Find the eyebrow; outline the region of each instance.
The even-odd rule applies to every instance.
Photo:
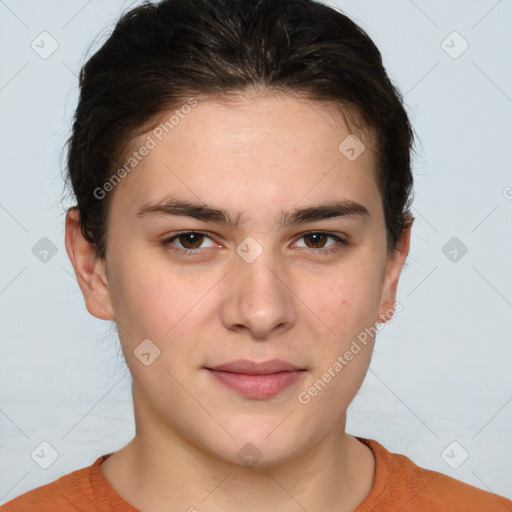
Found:
[[[140,218],[155,216],[185,216],[208,222],[220,224],[236,229],[240,223],[241,213],[237,214],[231,211],[220,209],[204,204],[180,200],[171,198],[164,201],[152,204],[146,204],[139,209],[136,216]],[[287,212],[282,211],[277,224],[282,227],[306,223],[336,217],[353,217],[366,219],[370,217],[370,213],[363,205],[351,200],[341,200],[300,208],[295,208]]]

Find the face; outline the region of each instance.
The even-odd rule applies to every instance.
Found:
[[[244,98],[235,103],[201,99],[160,141],[154,130],[133,141],[132,150],[148,143],[148,134],[156,143],[112,192],[105,261],[95,261],[96,280],[81,284],[89,311],[100,318],[116,318],[123,350],[138,393],[134,396],[137,421],[162,425],[214,457],[240,464],[247,451],[266,465],[290,459],[344,426],[346,409],[359,389],[370,361],[376,322],[392,315],[398,279],[408,248],[408,239],[402,249],[388,254],[383,208],[374,173],[374,155],[368,146],[357,158],[341,144],[351,133],[326,104],[280,95]],[[191,209],[179,210],[180,203],[191,203],[217,210]]]

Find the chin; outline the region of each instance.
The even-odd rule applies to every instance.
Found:
[[[293,422],[285,414],[277,418],[256,418],[252,415],[231,422],[228,430],[234,438],[225,437],[225,443],[217,456],[231,463],[247,467],[266,468],[280,464],[292,459],[308,446],[311,441],[301,427]],[[217,451],[221,447],[217,446]]]

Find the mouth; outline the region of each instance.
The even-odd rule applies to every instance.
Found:
[[[279,360],[272,360],[260,363],[246,360],[237,360],[206,369],[215,381],[243,396],[247,398],[263,400],[277,395],[287,388],[295,383],[303,377],[306,369],[297,367],[287,362]]]

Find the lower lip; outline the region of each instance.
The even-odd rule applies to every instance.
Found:
[[[304,370],[294,371],[287,371],[264,375],[252,375],[222,371],[212,370],[208,369],[209,373],[218,381],[243,396],[255,399],[265,399],[273,397],[302,378]]]

